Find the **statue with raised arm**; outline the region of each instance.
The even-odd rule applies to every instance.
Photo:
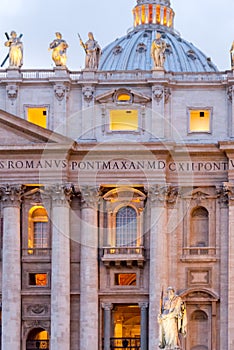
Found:
[[[84,43],[80,38],[80,43],[81,45],[84,49],[86,54],[85,63],[85,68],[88,69],[97,69],[98,67],[101,54],[101,48],[96,40],[95,40],[92,32],[89,32],[88,35],[88,40]]]
[[[180,349],[180,343],[179,334],[186,335],[186,326],[187,322],[185,305],[181,298],[177,295],[172,287],[168,287],[166,296],[163,300],[162,305],[160,305],[160,312],[158,316],[159,330],[159,349]]]
[[[231,60],[231,65],[234,70],[234,40],[233,42],[230,50]]]
[[[62,39],[62,34],[58,32],[55,33],[56,37],[57,38],[52,41],[49,46],[49,50],[52,50],[52,58],[56,66],[66,66],[67,57],[66,52],[68,45],[64,39]]]
[[[15,31],[13,31],[10,33],[10,37],[7,38],[9,39],[5,42],[5,46],[9,47],[9,68],[20,68],[23,64],[23,44],[21,40],[21,36],[17,37],[17,35]]]
[[[157,32],[156,37],[153,41],[151,47],[151,56],[153,60],[154,64],[154,69],[161,68],[163,68],[165,60],[165,56],[166,42],[161,38],[161,34]]]

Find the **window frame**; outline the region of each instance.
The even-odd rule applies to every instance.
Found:
[[[46,125],[45,129],[51,128],[51,123],[49,119],[50,107],[50,105],[48,104],[39,104],[41,105],[33,104],[25,104],[23,105],[24,111],[24,119],[29,122],[31,122],[28,119],[28,109],[31,108],[42,108],[46,109],[47,113],[46,118]],[[39,126],[38,124],[32,123],[35,125]],[[43,128],[45,127],[40,126]]]
[[[187,107],[187,133],[188,135],[201,134],[212,134],[213,132],[213,107],[207,106],[205,107]],[[209,130],[201,130],[197,131],[195,130],[191,130],[190,116],[192,111],[200,111],[200,112],[204,111],[208,111],[210,115],[209,116]]]

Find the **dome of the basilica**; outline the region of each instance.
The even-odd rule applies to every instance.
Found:
[[[173,28],[174,16],[174,11],[171,9],[169,0],[138,0],[136,6],[133,10],[134,20],[134,28],[122,37],[109,44],[103,49],[99,67],[100,70],[110,71],[115,70],[152,70],[153,64],[151,53],[151,47],[152,43],[155,38],[157,33],[161,33],[161,38],[166,42],[164,70],[171,72],[213,72],[218,71],[217,67],[212,63],[211,59],[207,56],[191,43],[181,37]]]

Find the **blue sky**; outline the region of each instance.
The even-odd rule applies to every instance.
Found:
[[[87,38],[87,32],[92,31],[96,39],[102,47],[119,37],[126,34],[127,30],[133,26],[132,8],[136,5],[136,0],[85,0],[68,0],[64,1],[50,0],[10,0],[1,0],[0,14],[0,61],[2,62],[9,50],[3,45],[6,39],[4,33],[14,30],[19,34],[23,32],[24,54],[24,63],[23,68],[53,68],[51,54],[48,50],[49,43],[55,38],[55,32],[58,31],[62,33],[64,39],[68,42],[69,46],[67,53],[68,57],[67,65],[70,70],[79,70],[84,67],[84,53],[79,44],[77,33],[79,32],[85,42]],[[234,0],[171,0],[171,6],[175,12],[175,29],[180,32],[181,36],[202,50],[207,56],[211,57],[220,70],[230,69],[230,59],[229,50],[234,39]]]

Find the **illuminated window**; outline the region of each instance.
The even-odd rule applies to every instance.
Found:
[[[47,127],[47,108],[43,107],[28,107],[27,110],[27,120],[30,122],[45,128]]]
[[[120,109],[122,110],[111,110],[110,113],[110,130],[113,131],[137,131],[138,129],[138,111],[136,110],[124,110]]]
[[[119,273],[115,274],[115,285],[124,286],[136,286],[136,273]]]
[[[207,109],[205,110],[190,110],[189,113],[189,132],[210,132],[211,130],[211,111]]]
[[[42,249],[42,254],[44,248],[48,248],[49,246],[49,231],[48,216],[46,210],[43,206],[35,206],[30,209],[29,214],[28,236],[28,248],[31,248]],[[29,253],[33,254],[33,249],[28,251],[30,252]]]
[[[135,246],[137,241],[137,213],[135,209],[129,206],[126,206],[119,209],[116,215],[116,245],[117,247],[126,246]]]
[[[47,273],[29,273],[29,285],[32,286],[44,286],[44,287],[48,285],[48,278]]]

